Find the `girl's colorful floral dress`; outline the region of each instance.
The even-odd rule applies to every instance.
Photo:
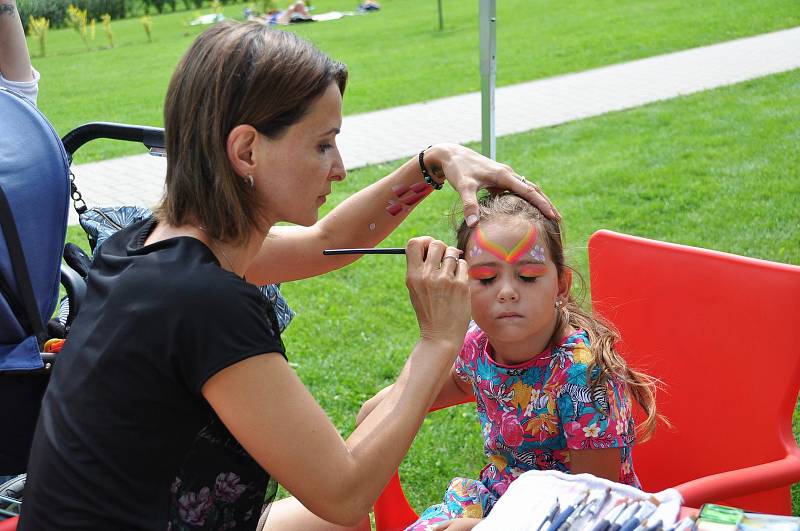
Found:
[[[485,517],[514,479],[524,472],[532,469],[570,472],[569,450],[619,448],[620,456],[619,482],[641,487],[633,469],[631,449],[634,443],[635,423],[632,417],[631,403],[621,382],[609,377],[604,389],[592,391],[586,370],[592,359],[587,332],[580,330],[563,339],[560,344],[548,349],[530,361],[514,366],[505,366],[494,361],[487,336],[476,324],[472,322],[456,363],[456,372],[466,382],[471,384],[476,397],[477,411],[484,438],[484,451],[490,462],[481,472],[480,480],[457,478],[451,481],[442,502],[425,510],[419,520],[407,529],[416,531],[429,529],[442,522],[459,517]]]

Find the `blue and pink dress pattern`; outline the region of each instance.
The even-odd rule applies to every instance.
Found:
[[[472,385],[476,397],[477,411],[484,439],[484,452],[490,461],[480,474],[480,479],[457,478],[452,480],[441,503],[428,508],[408,530],[421,531],[453,518],[486,516],[514,479],[527,470],[557,470],[570,473],[569,450],[619,448],[620,460],[619,483],[641,487],[634,472],[631,451],[636,433],[631,404],[623,383],[612,377],[608,379],[604,389],[591,390],[587,370],[593,359],[587,332],[579,330],[531,360],[515,366],[502,365],[494,361],[488,337],[476,324],[472,322],[456,363],[456,372],[466,382]],[[593,377],[600,371],[595,366]]]

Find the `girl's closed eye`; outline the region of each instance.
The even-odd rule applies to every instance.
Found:
[[[523,282],[529,282],[534,283],[541,276],[545,274],[547,268],[542,264],[527,264],[520,267],[518,271],[518,275]]]
[[[470,268],[468,273],[470,277],[474,279],[479,280],[481,284],[486,285],[490,284],[497,276],[497,272],[494,268],[486,266],[475,266],[477,267]]]
[[[319,147],[320,152],[324,154],[325,153],[333,147],[333,145],[329,143],[322,143],[324,144],[320,144]]]

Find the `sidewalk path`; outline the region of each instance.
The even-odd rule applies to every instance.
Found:
[[[572,121],[727,85],[800,67],[800,27],[561,76],[503,87],[496,90],[496,134],[501,136]],[[338,142],[347,169],[408,157],[417,153],[421,147],[443,141],[462,143],[481,140],[480,93],[471,93],[427,102],[345,117]],[[89,206],[138,205],[153,206],[161,195],[166,166],[165,160],[144,154],[80,165],[73,168],[77,184]],[[76,215],[71,211],[70,224],[77,223]]]

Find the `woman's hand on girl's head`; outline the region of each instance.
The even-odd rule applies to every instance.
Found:
[[[530,182],[507,165],[499,163],[463,146],[455,144],[437,144],[426,151],[424,157],[425,164],[431,174],[438,178],[444,177],[462,198],[464,215],[468,225],[473,226],[478,220],[477,192],[481,189],[506,190],[516,193],[537,207],[543,214],[552,219],[561,220],[558,211],[549,199],[535,183]]]
[[[460,345],[463,340],[470,317],[470,311],[468,281],[466,261],[459,258],[460,251],[454,247],[449,247],[441,241],[426,237],[410,239],[406,248],[407,268],[406,283],[420,328],[421,338]]]

